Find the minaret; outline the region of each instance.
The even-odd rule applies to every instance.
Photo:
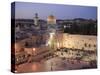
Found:
[[[34,22],[35,25],[38,25],[38,13],[35,13]]]

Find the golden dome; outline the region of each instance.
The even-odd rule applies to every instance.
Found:
[[[48,16],[48,19],[54,19],[56,18],[52,15]]]
[[[51,16],[48,16],[47,21],[48,24],[56,24],[56,19],[53,15],[49,15]]]

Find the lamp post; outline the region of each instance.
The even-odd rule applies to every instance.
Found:
[[[53,71],[53,62],[51,62],[51,71]]]
[[[31,49],[33,50],[33,55],[35,55],[36,48],[35,50],[35,48]]]
[[[37,49],[33,48],[32,47],[32,52],[31,56],[29,60],[29,62],[32,62],[34,60],[35,50]]]

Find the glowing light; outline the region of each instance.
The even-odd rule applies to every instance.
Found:
[[[57,45],[58,49],[60,46],[58,42]]]
[[[33,52],[34,51],[37,49],[33,48]]]
[[[64,25],[64,28],[66,28],[66,25]]]
[[[52,39],[55,33],[50,33],[50,39]]]
[[[37,70],[38,66],[35,62],[32,66],[32,70],[35,71]]]
[[[50,35],[49,33],[50,37],[48,41],[48,45],[51,45],[53,38],[55,33],[50,33]]]
[[[51,40],[49,40],[48,42],[49,46],[51,44]]]

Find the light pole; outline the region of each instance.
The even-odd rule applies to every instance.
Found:
[[[32,48],[32,62],[34,59],[35,54],[36,55],[35,53],[36,49],[34,48]]]
[[[33,55],[35,55],[36,48],[35,50],[35,48],[31,49],[33,50]]]
[[[51,62],[51,71],[53,71],[53,62]]]

